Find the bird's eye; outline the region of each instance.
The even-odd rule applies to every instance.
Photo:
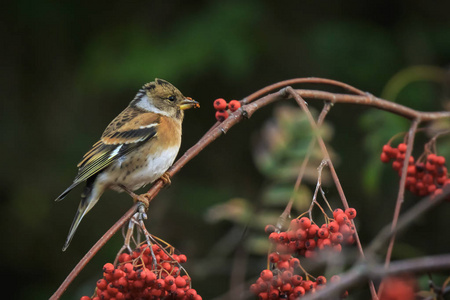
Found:
[[[169,96],[167,99],[172,102],[175,101],[176,97],[175,99],[175,96]]]

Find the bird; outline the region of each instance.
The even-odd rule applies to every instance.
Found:
[[[65,198],[68,193],[82,182],[86,182],[77,211],[62,250],[66,251],[82,219],[96,204],[106,189],[111,189],[121,192],[128,192],[135,200],[145,202],[146,198],[133,194],[136,190],[161,178],[164,184],[170,183],[170,176],[166,172],[173,163],[181,146],[182,124],[185,109],[201,107],[198,102],[189,97],[185,97],[178,89],[166,80],[156,78],[155,80],[144,85],[129,104],[106,128],[101,137],[83,157],[78,165],[78,173],[73,182],[55,201],[60,201]]]

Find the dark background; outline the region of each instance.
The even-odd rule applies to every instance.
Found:
[[[38,1],[21,0],[4,3],[1,13],[2,60],[0,72],[2,147],[2,169],[0,181],[1,270],[8,277],[3,283],[3,296],[11,293],[10,299],[48,299],[76,264],[97,240],[132,204],[129,196],[108,191],[81,224],[69,249],[64,254],[61,249],[79,201],[81,188],[77,188],[61,203],[52,202],[72,181],[80,158],[99,137],[106,126],[132,99],[139,88],[156,77],[170,81],[186,95],[198,100],[202,106],[200,110],[188,111],[184,123],[182,153],[196,142],[215,122],[212,103],[215,98],[240,99],[265,86],[285,79],[314,76],[335,79],[417,109],[432,111],[448,109],[449,85],[442,75],[448,72],[450,57],[450,3],[446,1],[131,1]],[[264,268],[265,243],[259,246],[252,238],[261,234],[264,224],[255,225],[252,217],[233,219],[234,213],[213,222],[206,220],[210,208],[234,198],[242,198],[244,215],[265,211],[279,215],[288,199],[281,196],[276,205],[265,205],[262,194],[273,181],[254,162],[254,143],[265,120],[271,117],[275,105],[262,109],[251,119],[239,125],[208,147],[174,177],[170,188],[163,190],[151,205],[147,225],[150,232],[166,240],[188,256],[186,267],[193,279],[193,285],[205,299],[213,299],[229,290],[231,266],[236,252],[245,252],[246,262],[234,270],[250,280]],[[350,105],[336,105],[329,116],[330,131],[335,135],[328,141],[336,154],[337,170],[351,206],[358,209],[362,244],[366,245],[392,217],[398,178],[389,168],[377,162],[381,147],[392,135],[408,128],[408,122],[386,113]],[[422,218],[397,241],[393,259],[448,252],[450,243],[447,230],[450,207],[444,206]],[[105,262],[112,262],[123,241],[118,233],[86,268],[69,288],[62,299],[78,299],[83,295],[91,295]],[[444,137],[438,148],[442,154],[448,153],[448,138]],[[408,193],[405,209],[416,202]],[[330,185],[330,196],[337,205],[334,188]],[[399,89],[397,93],[387,89],[388,82]],[[364,287],[352,295],[367,295]],[[311,107],[320,108],[320,102],[311,102]]]

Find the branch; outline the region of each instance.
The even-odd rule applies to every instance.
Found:
[[[394,103],[375,97],[351,86],[341,82],[333,80],[321,78],[297,78],[289,80],[283,81],[268,86],[248,96],[241,101],[243,105],[240,109],[233,113],[222,123],[216,122],[201,139],[182,156],[168,171],[169,175],[172,177],[187,163],[196,156],[207,146],[238,123],[244,119],[250,118],[257,110],[272,103],[286,98],[285,89],[262,97],[260,97],[270,92],[293,84],[308,83],[321,84],[339,87],[355,95],[333,93],[314,90],[296,90],[295,92],[302,97],[315,100],[317,99],[324,100],[334,103],[350,103],[354,104],[367,105],[394,113],[409,119],[417,119],[419,116],[422,121],[427,121],[450,117],[450,112],[422,112]],[[102,237],[90,250],[77,265],[50,299],[59,299],[64,292],[73,280],[90,260],[99,250],[132,216],[138,207],[134,205]],[[163,186],[162,180],[157,180],[149,190],[146,195],[150,201],[155,198]]]
[[[409,159],[411,155],[413,147],[415,134],[420,123],[420,119],[415,119],[411,125],[408,134],[407,144],[407,148],[403,162],[403,166],[400,180],[399,189],[393,218],[391,231],[395,232],[402,204],[404,202],[405,182],[406,184],[407,169],[409,165]],[[391,257],[395,240],[395,233],[393,233],[389,244],[385,260],[385,266],[388,268]]]
[[[444,270],[450,269],[450,254],[441,255],[431,256],[392,262],[390,266],[386,269],[383,264],[371,265],[363,264],[359,264],[340,276],[340,281],[336,283],[331,283],[324,288],[301,299],[308,300],[331,299],[351,288],[368,280],[375,280],[390,275],[395,275],[403,273],[421,273]]]

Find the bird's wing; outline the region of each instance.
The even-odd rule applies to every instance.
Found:
[[[153,113],[143,113],[134,109],[129,108],[120,114],[108,125],[101,138],[83,157],[81,161],[78,165],[79,170],[77,175],[74,180],[73,184],[62,193],[55,201],[62,200],[70,190],[80,183],[102,170],[121,157],[144,143],[150,139],[156,136],[157,130],[160,123],[160,116]]]
[[[82,161],[78,164],[79,172],[75,179],[77,181],[83,181],[109,165],[116,160],[155,136],[160,122],[159,115],[152,113],[136,113],[133,109],[131,112],[125,111],[115,118],[106,129],[101,138],[92,148],[91,150],[84,155]]]

